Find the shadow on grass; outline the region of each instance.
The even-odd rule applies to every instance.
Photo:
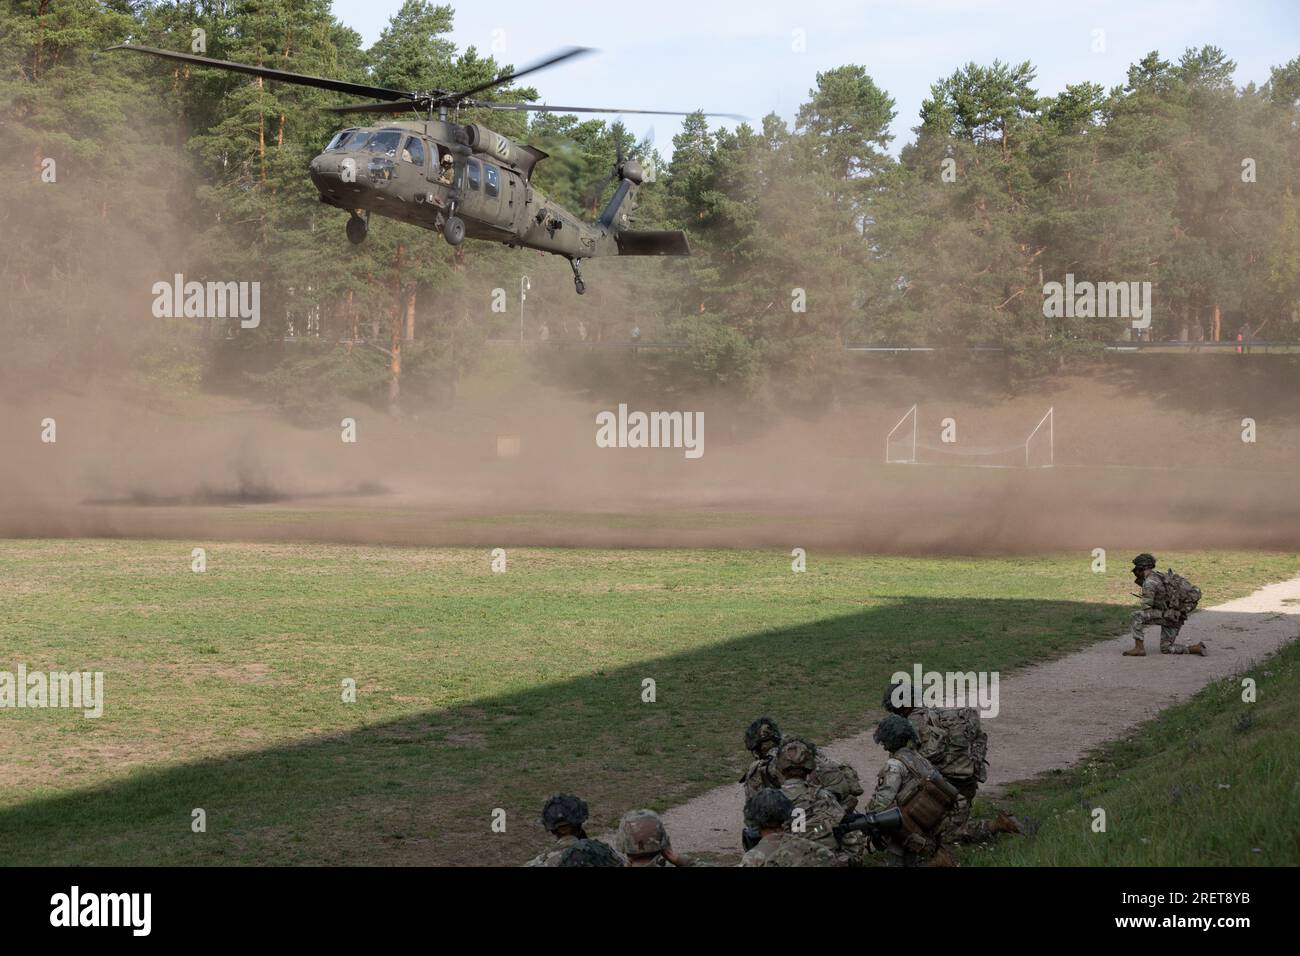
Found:
[[[822,741],[864,729],[891,672],[920,663],[926,670],[1003,672],[1077,649],[1118,632],[1128,611],[1116,605],[1062,601],[897,598],[871,610],[738,637],[687,652],[657,657],[649,646],[641,663],[546,685],[532,686],[442,709],[247,753],[158,769],[139,769],[104,787],[38,798],[0,813],[0,845],[8,864],[517,864],[547,841],[537,820],[541,804],[552,792],[576,791],[593,807],[589,827],[606,828],[633,805],[663,809],[736,778],[748,759],[740,741],[745,724],[762,713],[775,715],[785,729]],[[335,674],[310,676],[323,693],[337,694]],[[206,833],[193,833],[190,822],[196,807],[206,812]],[[506,810],[506,832],[491,830],[495,809]],[[655,702],[643,702],[645,680],[654,681]]]

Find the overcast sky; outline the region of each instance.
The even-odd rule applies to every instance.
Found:
[[[774,110],[790,122],[821,71],[849,63],[860,64],[896,100],[893,153],[911,138],[920,106],[932,83],[968,62],[1031,61],[1037,68],[1037,89],[1044,94],[1058,93],[1066,84],[1092,80],[1107,87],[1124,82],[1127,66],[1155,48],[1172,61],[1187,47],[1214,43],[1238,64],[1236,83],[1265,82],[1270,68],[1300,55],[1300,0],[805,0],[656,0],[652,3],[599,0],[503,0],[471,3],[448,0],[456,11],[453,38],[460,49],[470,46],[519,67],[567,45],[592,46],[600,52],[554,68],[529,81],[551,104],[685,110],[700,108],[747,115],[757,128],[762,116]],[[335,15],[373,44],[402,0],[334,0]],[[680,122],[672,117],[628,117],[623,121],[640,135],[653,126],[656,146],[667,158]]]

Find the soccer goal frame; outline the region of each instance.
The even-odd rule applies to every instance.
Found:
[[[917,441],[917,427],[918,405],[914,404],[887,435],[885,445],[885,464],[918,464],[916,457]],[[892,459],[891,454],[891,443],[896,432],[905,425],[910,417],[912,424],[911,451],[910,457],[905,459]]]
[[[974,457],[1005,455],[1023,450],[1025,467],[1054,468],[1054,406],[1049,408],[1027,436],[1023,442],[1006,448],[982,449],[960,453],[953,449],[951,453]],[[921,462],[918,456],[918,449],[926,448],[947,453],[947,450],[921,444],[918,439],[919,403],[912,405],[887,435],[885,442],[885,464],[934,464],[938,462]],[[1033,465],[1031,461],[1032,442],[1046,427],[1047,451],[1047,460],[1045,464]],[[957,458],[949,463],[966,467],[1017,468],[1015,464],[974,463]],[[905,425],[911,422],[910,450],[900,451],[900,457],[895,457],[894,450],[898,433],[902,430],[904,435],[900,440],[906,450],[908,438]]]

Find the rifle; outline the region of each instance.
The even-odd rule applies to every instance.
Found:
[[[852,832],[865,832],[874,848],[883,849],[887,842],[886,835],[902,829],[903,821],[901,811],[897,806],[885,810],[872,812],[850,812],[845,814],[840,823],[833,828],[833,833],[837,841],[841,841],[846,834]]]

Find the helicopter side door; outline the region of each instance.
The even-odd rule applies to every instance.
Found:
[[[503,178],[501,170],[494,164],[484,161],[482,165],[483,178],[482,203],[482,218],[487,222],[498,227],[509,225],[509,217],[503,214]]]
[[[403,196],[412,198],[423,195],[425,191],[424,183],[427,175],[430,146],[421,136],[412,134],[403,139],[400,149],[396,151],[394,175]]]
[[[459,207],[463,215],[481,221],[485,219],[483,204],[483,186],[482,165],[478,159],[471,157],[466,159],[460,173],[460,192]]]

